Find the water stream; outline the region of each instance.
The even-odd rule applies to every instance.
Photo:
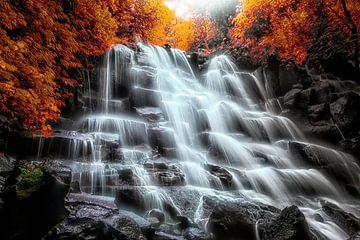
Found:
[[[359,189],[359,168],[352,156],[321,146],[308,143],[300,129],[288,119],[274,114],[273,108],[280,103],[274,102],[262,83],[251,73],[241,72],[227,56],[221,55],[211,59],[206,73],[198,74],[194,72],[183,52],[175,49],[166,49],[139,43],[139,53],[121,45],[116,45],[106,53],[93,78],[89,80],[88,72],[83,94],[86,110],[82,117],[69,128],[56,132],[48,142],[39,147],[38,157],[50,155],[67,163],[73,170],[72,181],[77,183],[82,192],[99,195],[114,196],[119,189],[136,189],[147,210],[154,208],[163,209],[169,204],[182,214],[186,215],[202,226],[206,226],[206,217],[202,213],[202,196],[212,196],[218,198],[244,199],[273,205],[281,209],[292,204],[300,205],[311,227],[322,233],[327,239],[347,239],[347,235],[321,212],[319,201],[326,198],[358,216],[360,202],[352,198],[343,184],[337,182],[333,176],[320,167],[332,163],[337,164],[339,169]],[[302,154],[295,154],[294,146],[303,146],[316,164],[308,163]],[[321,214],[325,220],[321,222],[315,220],[315,213]]]

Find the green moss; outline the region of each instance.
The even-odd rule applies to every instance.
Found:
[[[27,166],[20,168],[21,172],[19,176],[15,179],[17,180],[16,187],[16,193],[19,199],[23,199],[29,197],[33,192],[37,191],[40,187],[44,185],[44,175],[43,171],[39,168],[38,168]]]

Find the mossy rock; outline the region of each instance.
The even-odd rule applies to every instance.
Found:
[[[33,193],[40,189],[45,183],[45,180],[44,173],[41,168],[30,166],[24,166],[19,169],[21,170],[20,174],[16,179],[17,181],[15,185],[16,193],[17,197],[20,199],[24,199],[28,197]]]

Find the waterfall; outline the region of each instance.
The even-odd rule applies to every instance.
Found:
[[[65,129],[55,134],[48,140],[41,139],[38,155],[55,157],[69,164],[74,172],[72,181],[78,183],[82,192],[93,194],[114,196],[116,192],[133,189],[144,204],[147,211],[153,208],[164,209],[170,205],[177,211],[188,216],[200,225],[205,226],[207,217],[202,208],[204,196],[236,199],[245,198],[249,201],[270,203],[280,208],[299,203],[311,226],[329,239],[339,239],[347,236],[329,220],[321,223],[314,220],[314,213],[319,211],[318,201],[325,198],[349,208],[353,214],[360,214],[353,205],[354,200],[343,185],[337,182],[333,173],[325,167],[336,165],[336,169],[347,175],[347,185],[358,186],[354,191],[359,191],[360,170],[352,156],[308,142],[298,127],[289,119],[276,115],[264,86],[253,74],[240,71],[228,56],[220,55],[211,60],[206,72],[196,76],[184,53],[176,49],[169,49],[138,43],[138,53],[122,45],[116,45],[103,56],[103,62],[97,68],[95,76],[86,86],[91,111],[84,114],[74,125],[72,129]],[[256,237],[260,239],[259,233],[256,225]]]

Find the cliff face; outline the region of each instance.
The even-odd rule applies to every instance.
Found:
[[[259,68],[255,71],[255,75],[262,79],[270,96],[279,99],[282,108],[278,109],[278,113],[293,120],[302,130],[306,135],[316,141],[320,141],[335,145],[340,149],[351,153],[355,155],[359,154],[360,148],[359,140],[360,132],[360,110],[359,106],[360,102],[360,86],[356,82],[342,78],[337,77],[331,74],[322,74],[318,73],[313,69],[291,65],[285,66],[278,64],[270,64],[267,66]]]

